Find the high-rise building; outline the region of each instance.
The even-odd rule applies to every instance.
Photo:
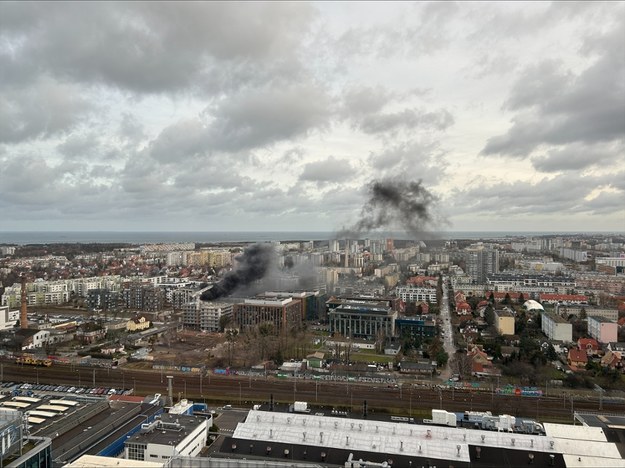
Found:
[[[482,284],[486,282],[487,275],[499,272],[499,254],[498,250],[492,249],[472,249],[467,251],[465,255],[466,273],[473,278],[474,283]]]

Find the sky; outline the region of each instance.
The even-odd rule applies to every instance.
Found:
[[[432,229],[458,231],[625,231],[625,22],[625,2],[362,2],[117,2],[0,2],[0,231],[59,230],[96,231],[335,231],[359,221],[372,181],[420,182],[432,195],[436,224]]]

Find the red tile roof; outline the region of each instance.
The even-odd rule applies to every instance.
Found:
[[[588,362],[588,358],[586,352],[582,350],[576,349],[572,348],[574,349],[569,350],[568,357],[571,363],[584,363]]]
[[[594,350],[598,350],[599,349],[599,345],[597,341],[595,339],[591,338],[579,338],[578,341],[578,349],[582,349],[585,350],[590,348]]]

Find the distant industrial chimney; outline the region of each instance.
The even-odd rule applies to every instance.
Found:
[[[170,375],[166,376],[168,380],[168,393],[169,405],[173,407],[173,380],[174,376]]]
[[[20,329],[28,329],[27,306],[26,276],[22,274],[21,281],[21,298],[20,321]]]

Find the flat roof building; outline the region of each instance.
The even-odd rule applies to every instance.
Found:
[[[353,338],[374,339],[381,331],[386,337],[394,336],[395,332],[395,322],[397,318],[397,312],[386,306],[381,306],[368,305],[360,303],[345,303],[329,311],[328,316],[330,332]]]
[[[562,317],[554,313],[542,312],[541,328],[544,334],[551,340],[566,342],[572,342],[572,324],[568,322]]]
[[[602,316],[588,316],[588,334],[599,342],[604,343],[616,342],[618,339],[618,324],[614,321]]]
[[[500,335],[515,335],[515,318],[512,312],[506,308],[502,310],[494,310],[495,318],[495,325],[497,330]]]
[[[124,457],[128,460],[152,461],[163,463],[172,457],[178,455],[196,457],[206,444],[208,434],[210,418],[164,413],[152,423],[142,425],[140,432],[129,438],[124,445]]]

